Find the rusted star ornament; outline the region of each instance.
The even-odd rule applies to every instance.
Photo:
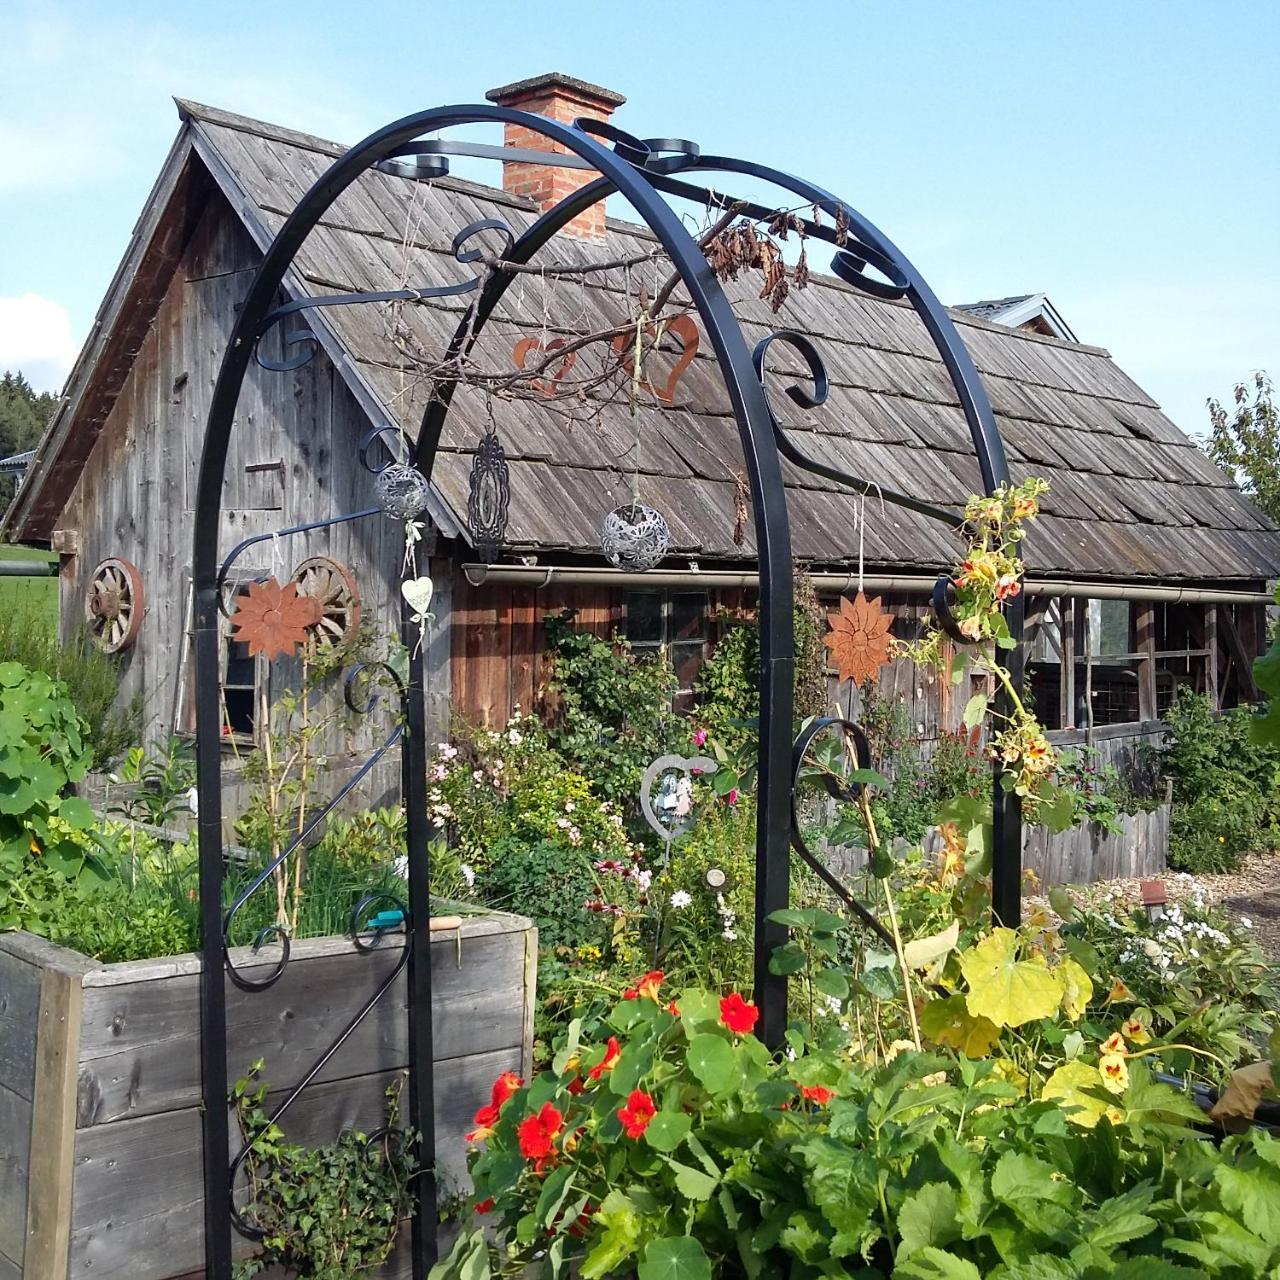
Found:
[[[893,620],[892,615],[884,611],[879,598],[869,599],[860,591],[853,601],[842,596],[839,612],[829,616],[829,631],[824,639],[841,681],[851,680],[859,687],[874,678],[878,672],[891,658],[892,640],[890,633]]]
[[[290,582],[283,586],[273,577],[250,585],[245,595],[241,597],[231,620],[234,637],[247,645],[250,656],[261,654],[269,661],[293,654],[307,641],[310,629],[318,624],[323,614],[323,604],[319,599],[299,594],[297,583]]]

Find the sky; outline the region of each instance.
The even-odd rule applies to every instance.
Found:
[[[832,189],[889,234],[947,303],[1045,291],[1082,341],[1105,347],[1186,431],[1206,430],[1205,401],[1261,367],[1280,377],[1280,166],[1280,0],[963,0],[809,0],[608,4],[603,0],[376,3],[221,0],[180,7],[169,0],[5,0],[0,18],[0,369],[22,368],[37,388],[57,391],[86,335],[179,124],[171,97],[180,95],[350,144],[390,120],[441,103],[481,102],[487,88],[558,69],[627,95],[614,121],[639,136],[690,136],[708,151],[758,158]]]

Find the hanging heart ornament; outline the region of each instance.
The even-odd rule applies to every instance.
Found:
[[[423,576],[415,579],[404,580],[401,584],[401,593],[411,610],[413,621],[422,628],[430,617],[428,610],[433,596],[434,586],[431,577]]]
[[[677,315],[662,324],[662,335],[671,334],[678,338],[683,349],[664,384],[658,386],[648,375],[642,379],[642,384],[663,405],[672,407],[678,382],[696,357],[700,340],[696,323],[687,315]],[[634,359],[635,337],[634,330],[614,337],[611,345],[617,354],[624,357],[622,367],[628,375],[634,374]],[[658,337],[658,329],[651,323],[644,331],[651,343]],[[656,344],[646,358],[646,362],[652,361],[657,352]]]

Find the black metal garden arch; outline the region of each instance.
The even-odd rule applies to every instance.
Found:
[[[570,126],[511,108],[487,104],[436,108],[390,123],[336,160],[299,201],[263,257],[232,332],[212,398],[198,479],[193,556],[202,957],[201,1021],[206,1271],[211,1280],[230,1280],[232,1223],[245,1230],[234,1210],[227,1098],[226,980],[246,984],[229,963],[222,896],[224,865],[221,794],[220,616],[225,569],[244,544],[222,562],[218,553],[223,477],[240,391],[258,341],[285,314],[313,306],[415,298],[474,290],[480,279],[448,289],[345,295],[272,307],[300,246],[335,200],[368,169],[392,163],[414,178],[447,174],[449,155],[501,156],[597,171],[600,175],[539,218],[504,254],[512,263],[526,263],[572,218],[616,191],[626,197],[670,257],[710,338],[733,407],[746,462],[759,560],[761,651],[755,930],[755,996],[762,1010],[761,1035],[779,1045],[786,1021],[786,980],[769,972],[768,959],[787,931],[767,918],[788,901],[790,845],[807,855],[792,824],[793,750],[802,755],[815,730],[793,745],[793,567],[781,458],[866,493],[866,483],[802,453],[786,438],[771,410],[764,386],[764,351],[773,340],[787,341],[807,360],[814,389],[786,388],[796,402],[815,407],[826,396],[826,375],[819,355],[805,337],[784,331],[770,336],[752,353],[706,256],[661,193],[768,218],[774,211],[686,181],[681,175],[716,171],[762,179],[791,192],[830,217],[831,226],[806,218],[805,235],[835,246],[832,269],[846,284],[883,299],[905,299],[922,319],[948,372],[968,424],[987,492],[1010,479],[1002,444],[981,379],[946,312],[911,263],[872,223],[829,192],[770,167],[727,157],[703,156],[695,144],[671,138],[641,140],[610,125],[587,119]],[[413,641],[418,625],[406,600],[399,621],[410,656],[408,683],[402,690],[402,722],[376,755],[400,741],[408,862],[407,936],[403,964],[408,964],[410,1070],[408,1124],[421,1132],[424,1175],[419,1178],[413,1237],[414,1274],[421,1276],[435,1255],[433,1156],[428,834],[422,654]],[[1021,819],[1017,798],[993,783],[995,834],[992,911],[1003,922],[1015,923],[1019,913]],[[516,124],[566,148],[564,153],[521,152],[436,140],[421,135],[477,123]],[[457,381],[436,384],[415,447],[414,464],[428,480]],[[449,354],[465,354],[514,277],[491,272],[455,335]],[[389,980],[287,1097],[288,1106],[389,985]],[[883,498],[955,525],[954,514],[884,488]],[[461,230],[453,245],[459,263],[477,260],[462,244],[489,221]],[[293,533],[377,513],[377,507],[280,532]],[[1010,629],[1021,638],[1021,598],[1009,610]],[[945,618],[946,579],[934,596]],[[285,948],[273,980],[288,962]],[[819,726],[854,729],[835,720]]]

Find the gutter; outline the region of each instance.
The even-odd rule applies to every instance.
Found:
[[[565,566],[494,565],[466,563],[461,566],[470,585],[522,585],[544,590],[554,584],[613,586],[631,582],[640,587],[681,587],[699,589],[753,588],[759,585],[758,573],[752,572],[689,569],[651,570],[638,575],[613,569]],[[1026,581],[1027,595],[1181,603],[1274,604],[1274,596],[1268,592],[1187,587],[1039,579]],[[929,595],[933,589],[938,576],[863,574],[861,584],[865,589]],[[859,589],[858,573],[813,572],[808,575],[815,588],[824,593],[839,593]]]

